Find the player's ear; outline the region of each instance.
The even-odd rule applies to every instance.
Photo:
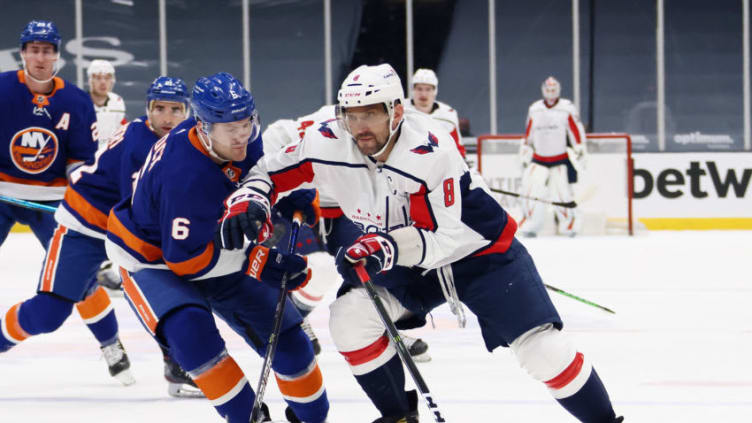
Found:
[[[404,107],[401,103],[397,103],[394,108],[394,116],[392,122],[392,130],[396,130],[396,129],[401,121],[404,114]]]

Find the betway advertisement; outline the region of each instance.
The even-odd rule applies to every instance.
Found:
[[[752,218],[752,153],[642,153],[634,154],[634,198],[633,203],[635,214],[638,218],[740,218],[745,221]]]

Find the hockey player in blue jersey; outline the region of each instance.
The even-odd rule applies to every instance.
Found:
[[[464,305],[477,315],[487,350],[509,346],[522,366],[535,379],[545,384],[554,398],[579,421],[590,423],[619,423],[624,418],[616,417],[607,392],[587,355],[577,350],[562,330],[562,321],[548,296],[530,255],[515,237],[516,223],[491,196],[484,181],[469,171],[448,132],[433,131],[429,118],[404,112],[404,96],[399,78],[390,65],[362,66],[350,73],[339,89],[339,123],[326,132],[307,131],[301,143],[266,157],[256,165],[236,195],[248,194],[243,218],[228,215],[219,226],[240,227],[249,239],[254,239],[276,193],[293,189],[304,182],[310,182],[324,195],[334,199],[348,218],[364,227],[366,234],[337,253],[336,264],[347,285],[330,307],[330,332],[336,346],[349,365],[356,379],[382,416],[376,423],[409,423],[418,421],[416,392],[406,392],[403,366],[370,299],[356,274],[355,265],[364,265],[390,318],[399,326],[424,323],[427,312],[446,302],[464,325]]]
[[[249,422],[255,395],[243,372],[227,351],[215,324],[212,312],[224,320],[259,353],[265,349],[272,327],[279,287],[284,273],[288,275],[287,288],[293,289],[306,283],[311,276],[304,258],[253,244],[246,249],[227,251],[215,246],[215,229],[224,209],[223,202],[236,188],[239,181],[263,154],[258,117],[252,95],[230,74],[220,73],[198,80],[193,88],[192,107],[195,117],[182,123],[152,147],[136,178],[132,198],[120,202],[109,214],[106,245],[108,257],[120,267],[126,296],[149,333],[170,348],[171,355],[190,375],[221,416],[232,422]],[[272,366],[280,390],[288,405],[287,416],[295,421],[318,423],[325,421],[329,406],[322,376],[310,343],[300,326],[301,318],[293,306],[287,305]],[[243,213],[229,204],[232,213]],[[316,216],[312,210],[305,210],[307,216]]]
[[[20,37],[21,56],[24,70],[0,73],[0,112],[3,122],[0,126],[0,142],[6,143],[0,150],[0,194],[56,206],[63,197],[72,170],[93,157],[97,147],[96,118],[91,100],[87,94],[70,83],[56,76],[61,38],[54,23],[47,21],[32,21],[23,30]],[[111,374],[120,376],[121,382],[128,383],[133,380],[127,373],[127,357],[117,337],[117,322],[109,299],[103,289],[94,289],[83,299],[88,280],[70,281],[72,285],[78,287],[70,291],[54,283],[56,276],[54,269],[45,268],[40,276],[37,295],[26,301],[12,306],[1,319],[0,351],[5,351],[32,335],[54,331],[69,314],[75,301],[77,310],[101,345]],[[59,236],[52,240],[56,225],[54,217],[46,212],[19,208],[11,205],[0,204],[0,244],[5,240],[12,226],[17,222],[28,225],[43,246],[54,252],[59,248],[60,229],[55,233]]]

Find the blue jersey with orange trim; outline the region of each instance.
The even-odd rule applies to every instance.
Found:
[[[107,217],[111,208],[119,201],[131,195],[133,175],[138,172],[151,147],[159,138],[150,128],[145,115],[120,128],[96,153],[95,157],[73,171],[70,176],[71,183],[56,214],[56,220],[65,226],[90,236],[104,238],[107,228]]]
[[[84,91],[58,77],[54,77],[54,90],[46,95],[32,93],[25,84],[24,71],[11,71],[0,73],[0,144],[0,194],[22,199],[42,201],[60,200],[63,196],[67,183],[67,170],[70,166],[92,158],[97,148],[96,117],[91,99]]]
[[[214,246],[215,230],[224,208],[223,202],[238,186],[238,182],[263,155],[261,137],[248,145],[246,158],[241,162],[230,162],[220,165],[213,162],[198,137],[195,120],[191,118],[182,123],[152,147],[138,175],[132,198],[123,200],[114,207],[109,216],[106,246],[109,257],[120,266],[131,272],[147,268],[168,268],[178,275],[190,279],[203,279],[220,276],[240,271],[246,258],[244,250],[222,250]]]

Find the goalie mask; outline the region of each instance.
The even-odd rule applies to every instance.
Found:
[[[552,103],[559,99],[561,88],[559,81],[552,76],[550,76],[542,83],[541,88],[542,94],[544,99],[549,103]]]
[[[389,144],[392,137],[400,125],[394,126],[395,106],[404,102],[404,95],[400,79],[389,63],[375,66],[369,66],[363,65],[351,72],[343,82],[338,93],[338,104],[336,111],[339,125],[348,133],[355,143],[355,138],[348,125],[345,114],[347,108],[357,107],[378,104],[383,104],[387,113],[389,133],[387,141],[382,148],[371,156],[378,156],[384,152]]]

